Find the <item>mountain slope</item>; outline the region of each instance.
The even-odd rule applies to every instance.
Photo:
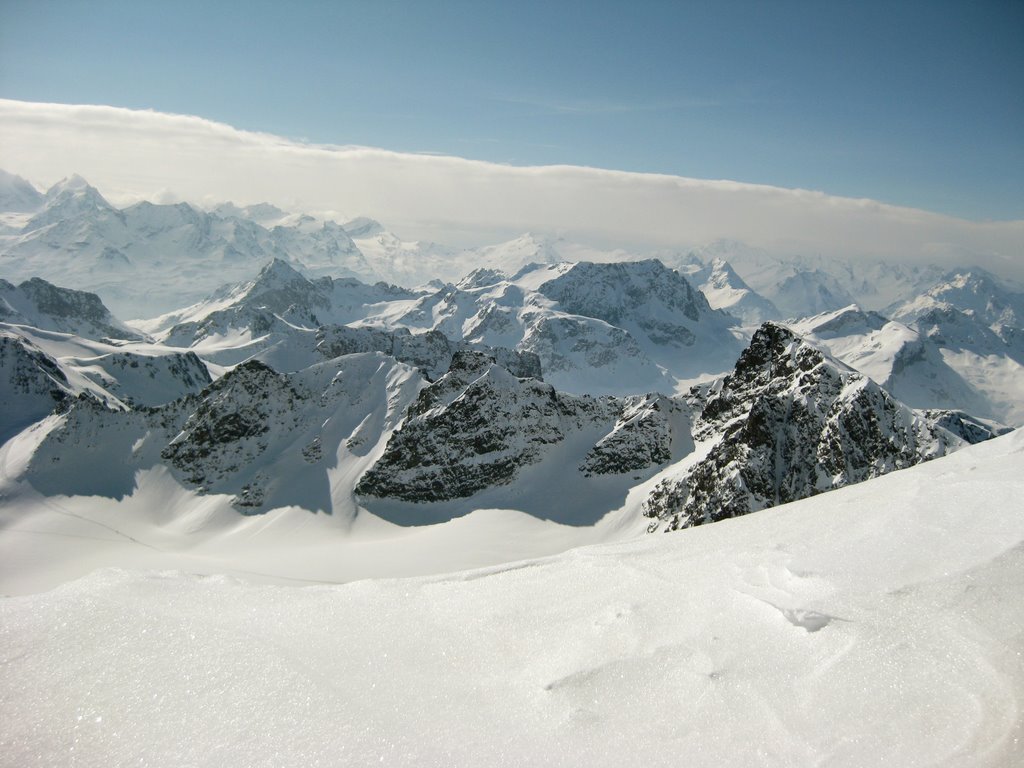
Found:
[[[21,177],[0,169],[0,212],[29,213],[37,211],[44,204],[45,196],[37,190],[27,181]]]
[[[30,326],[41,329],[58,331],[92,339],[111,337],[115,339],[139,339],[139,334],[113,317],[96,294],[59,287],[38,278],[33,278],[15,286],[5,280],[0,280],[0,322]]]
[[[726,260],[719,258],[714,258],[706,265],[685,273],[699,288],[713,308],[724,310],[740,320],[746,325],[757,325],[768,320],[781,319],[781,313],[773,303],[749,287]]]
[[[300,216],[267,229],[252,217],[206,212],[185,203],[162,205],[142,202],[121,210],[110,205],[95,188],[76,175],[59,183],[47,191],[42,208],[16,231],[0,236],[0,267],[9,279],[26,279],[32,277],[76,285],[98,293],[121,317],[150,317],[202,299],[224,283],[248,278],[258,265],[278,256],[314,273],[378,278],[341,226]]]
[[[574,550],[558,556],[430,578],[379,580],[301,589],[173,572],[104,570],[44,593],[0,600],[0,640],[9,662],[0,667],[6,757],[26,768],[64,763],[71,748],[81,766],[109,766],[125,759],[174,765],[277,766],[396,764],[468,766],[508,764],[623,766],[816,765],[957,766],[985,768],[1021,763],[1021,628],[1024,614],[1018,588],[1024,575],[1023,436],[1016,433],[914,468],[834,493],[680,534]],[[23,535],[23,547],[42,538]]]
[[[781,325],[766,322],[757,332],[729,375],[703,395],[700,413],[694,424],[694,434],[704,445],[656,487],[646,503],[645,514],[654,519],[651,529],[673,530],[741,515],[876,477],[944,454],[961,446],[997,435],[997,430],[963,415],[946,412],[915,412],[895,399],[873,381],[837,363]]]
[[[888,320],[877,313],[863,310],[854,304],[843,309],[814,316],[792,324],[793,330],[838,359],[879,383],[896,398],[915,408],[951,408],[965,410],[976,415],[1010,423],[1011,414],[990,401],[985,393],[975,388],[944,359],[941,347],[930,337],[902,323]]]
[[[41,419],[58,407],[68,405],[74,393],[66,373],[54,359],[18,334],[0,330],[0,398],[4,405],[0,415],[0,440],[6,440],[30,424]]]
[[[728,369],[742,345],[732,328],[736,320],[710,309],[705,299],[677,272],[655,260],[623,263],[578,262],[553,265],[529,265],[513,276],[490,270],[476,270],[457,285],[448,285],[408,307],[398,306],[365,321],[416,330],[438,330],[450,337],[536,353],[540,360],[545,379],[563,391],[597,394],[638,394],[654,390],[673,392],[681,379],[694,380]]]

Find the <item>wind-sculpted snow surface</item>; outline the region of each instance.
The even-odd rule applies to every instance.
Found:
[[[645,514],[655,519],[650,528],[673,530],[741,515],[862,481],[940,456],[967,443],[995,436],[997,429],[961,415],[932,411],[919,414],[896,400],[873,381],[832,360],[781,325],[767,322],[757,331],[731,374],[708,391],[694,429],[696,438],[710,446],[706,453],[676,476],[663,480],[647,499]]]
[[[678,535],[648,537],[450,575],[295,588],[183,573],[103,570],[44,593],[0,599],[0,716],[4,762],[13,766],[216,765],[222,768],[395,765],[459,767],[482,766],[841,766],[1008,768],[1024,762],[1024,675],[1020,586],[1024,577],[1024,435],[1012,434],[917,467],[832,493]]]

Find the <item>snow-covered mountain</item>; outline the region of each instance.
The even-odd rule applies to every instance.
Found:
[[[262,264],[275,257],[284,258],[314,274],[350,275],[373,279],[375,275],[342,227],[301,216],[288,224],[265,228],[253,218],[206,212],[185,203],[158,206],[144,201],[121,210],[114,208],[87,182],[76,175],[57,184],[46,192],[43,206],[19,230],[0,235],[0,271],[10,279],[40,277],[55,282],[75,284],[97,293],[122,317],[151,317],[203,298],[225,283],[247,278]]]
[[[699,412],[694,421],[694,434],[699,444],[690,461],[682,461],[654,490],[646,504],[644,513],[655,519],[651,528],[673,530],[741,515],[858,482],[913,465],[998,434],[1000,429],[953,411],[916,412],[896,400],[875,382],[831,359],[782,325],[767,322],[756,332],[731,373],[708,389],[693,392]]]
[[[716,260],[727,261],[750,289],[771,301],[784,316],[795,319],[839,309],[853,303],[871,310],[887,312],[887,308],[916,296],[933,284],[944,273],[939,267],[904,264],[897,258],[891,260],[838,258],[820,254],[795,254],[773,253],[731,240],[719,240],[670,259],[668,263],[712,265]]]
[[[866,378],[838,364],[779,325],[764,324],[725,380],[699,387],[683,400],[652,394],[626,399],[564,393],[534,377],[538,360],[527,354],[455,345],[436,332],[414,345],[412,334],[339,327],[320,330],[320,354],[342,354],[291,373],[279,373],[255,358],[235,367],[213,383],[164,404],[125,396],[111,404],[103,394],[121,392],[104,379],[89,379],[84,361],[64,357],[59,363],[26,344],[15,350],[10,377],[39,412],[51,401],[64,413],[41,436],[25,469],[26,482],[48,494],[124,496],[126,477],[162,465],[186,490],[225,497],[236,510],[266,512],[288,507],[319,511],[366,509],[382,519],[409,526],[454,519],[477,507],[508,506],[561,524],[592,525],[621,506],[633,490],[657,481],[645,510],[676,528],[748,512],[897,470],[997,433],[993,427],[952,411],[915,413]],[[205,370],[196,355],[158,358],[172,368],[160,377],[198,387]],[[97,385],[87,399],[69,400],[76,391],[63,370],[71,368]],[[562,301],[582,309],[602,291],[580,291],[574,280]],[[572,502],[551,507],[553,487],[571,491]],[[620,320],[628,299],[615,306],[603,300],[605,315]],[[431,384],[433,352],[450,364]],[[406,350],[406,363],[379,349]],[[119,358],[110,354],[102,362],[110,372]],[[119,466],[119,472],[101,472],[104,465]],[[667,305],[680,296],[670,291],[664,299]]]
[[[32,213],[38,210],[44,203],[46,197],[27,181],[21,177],[0,169],[0,211],[16,213]]]
[[[545,379],[564,391],[597,394],[636,394],[656,390],[672,393],[680,380],[695,380],[727,369],[743,344],[733,328],[736,319],[711,309],[705,298],[678,273],[653,260],[643,262],[534,264],[513,275],[483,269],[475,271],[454,286],[450,284],[406,307],[400,306],[365,321],[416,330],[438,330],[450,337],[532,352],[539,356]]]
[[[744,325],[759,325],[768,320],[781,319],[782,314],[772,302],[749,287],[736,272],[728,261],[716,257],[706,264],[697,263],[681,266],[680,271],[703,293],[711,307],[725,311],[742,321]]]
[[[679,256],[680,271],[655,260],[563,262],[564,254],[585,252],[562,240],[527,235],[504,244],[462,252],[403,244],[374,220],[358,219],[341,226],[266,206],[221,206],[214,211],[141,203],[119,211],[79,177],[55,185],[36,203],[3,263],[33,262],[18,254],[46,243],[87,265],[116,246],[129,263],[201,269],[273,253],[256,276],[224,285],[192,305],[128,327],[113,317],[96,294],[60,289],[40,279],[0,283],[4,344],[3,388],[13,404],[2,426],[9,437],[32,423],[32,451],[16,481],[68,497],[105,493],[102,465],[122,465],[108,499],[123,499],[135,487],[125,477],[160,472],[187,498],[217,499],[217,509],[277,514],[278,510],[334,511],[351,522],[363,513],[397,526],[436,524],[495,507],[574,527],[630,528],[646,513],[662,528],[683,527],[813,494],[916,463],[998,432],[997,426],[955,412],[1020,424],[1020,295],[980,273],[951,275],[900,310],[911,326],[850,305],[790,325],[762,325],[749,348],[737,317],[713,308],[695,282],[747,322],[794,307],[828,306],[844,296],[854,271],[840,279],[824,271],[821,259],[782,260],[732,244]],[[470,264],[476,267],[455,282],[409,288],[316,272],[344,263],[356,271],[401,271],[407,257],[419,269]],[[775,307],[720,256],[728,250],[779,280],[773,295],[795,303]],[[574,502],[551,509],[551,487],[569,489]],[[183,265],[173,259],[173,247],[189,250]],[[361,388],[379,393],[368,400],[354,393]],[[904,284],[926,274],[906,272]]]
[[[1008,423],[1024,424],[1024,293],[983,270],[976,269],[950,271],[922,294],[889,308],[892,316],[912,325],[939,350],[943,362],[957,373],[985,402],[990,412]]]
[[[431,380],[443,375],[459,349],[477,349],[500,360],[501,364],[520,376],[542,377],[541,366],[535,354],[458,340],[454,341],[436,331],[413,333],[403,326],[393,329],[349,325],[388,310],[410,307],[422,294],[381,282],[371,286],[351,278],[309,280],[283,261],[275,260],[263,268],[254,280],[224,288],[205,302],[138,324],[167,346],[190,349],[216,365],[231,366],[247,360],[259,360],[280,371],[297,371],[324,360],[359,352],[380,352],[417,367]]]
[[[255,357],[280,370],[299,370],[326,355],[331,339],[353,339],[352,325],[388,332],[390,341],[379,338],[369,348],[404,358],[427,332],[446,338],[447,360],[421,366],[432,377],[443,373],[455,347],[480,349],[492,355],[501,347],[538,357],[543,377],[562,390],[595,394],[637,394],[653,391],[673,392],[682,382],[711,377],[728,369],[744,343],[734,318],[711,309],[705,299],[681,275],[657,262],[530,265],[511,277],[497,270],[478,268],[455,284],[410,290],[383,283],[368,285],[351,278],[309,280],[283,261],[274,260],[255,279],[221,289],[209,299],[149,321],[138,321],[135,325],[166,345],[191,349],[217,365],[231,365]],[[355,350],[347,340],[335,349]]]
[[[64,371],[53,359],[33,344],[19,335],[5,330],[0,330],[0,392],[4,406],[0,414],[0,439],[7,440],[21,430],[42,419],[59,407],[65,406],[73,395],[73,390]]]
[[[58,287],[39,278],[33,278],[15,286],[5,280],[0,279],[0,322],[5,323],[30,326],[40,329],[63,332],[90,339],[109,337],[116,339],[139,339],[139,333],[115,319],[96,294]]]
[[[947,310],[955,310],[972,319],[977,325],[986,327],[1017,354],[1024,352],[1021,337],[1024,333],[1024,293],[1014,290],[994,275],[978,268],[967,270],[956,270],[945,275],[925,292],[890,308],[889,313],[895,318],[908,322],[921,320],[927,325]]]
[[[1007,423],[1015,423],[1013,411],[1002,409],[988,399],[986,394],[973,386],[944,359],[941,347],[931,338],[912,327],[896,321],[891,321],[876,312],[866,311],[854,304],[840,310],[821,314],[793,323],[790,327],[803,337],[838,359],[879,383],[891,394],[912,407],[929,409],[959,409]]]

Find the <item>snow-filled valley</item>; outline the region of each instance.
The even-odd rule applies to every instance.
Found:
[[[0,171],[0,720],[0,763],[14,765],[580,765],[1015,765],[1024,758],[1024,556],[1024,336],[1024,289],[968,263],[956,270],[763,252],[729,240],[671,251],[609,250],[535,233],[473,249],[404,241],[370,218],[339,223],[268,206],[111,205],[79,176],[43,191]]]

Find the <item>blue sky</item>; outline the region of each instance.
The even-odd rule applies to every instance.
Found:
[[[804,188],[904,205],[975,219],[1024,219],[1024,2],[499,3],[420,3],[23,2],[0,0],[0,97],[27,101],[107,105],[196,115],[242,128],[321,143],[356,144],[412,152],[430,152],[517,165],[569,164]]]

